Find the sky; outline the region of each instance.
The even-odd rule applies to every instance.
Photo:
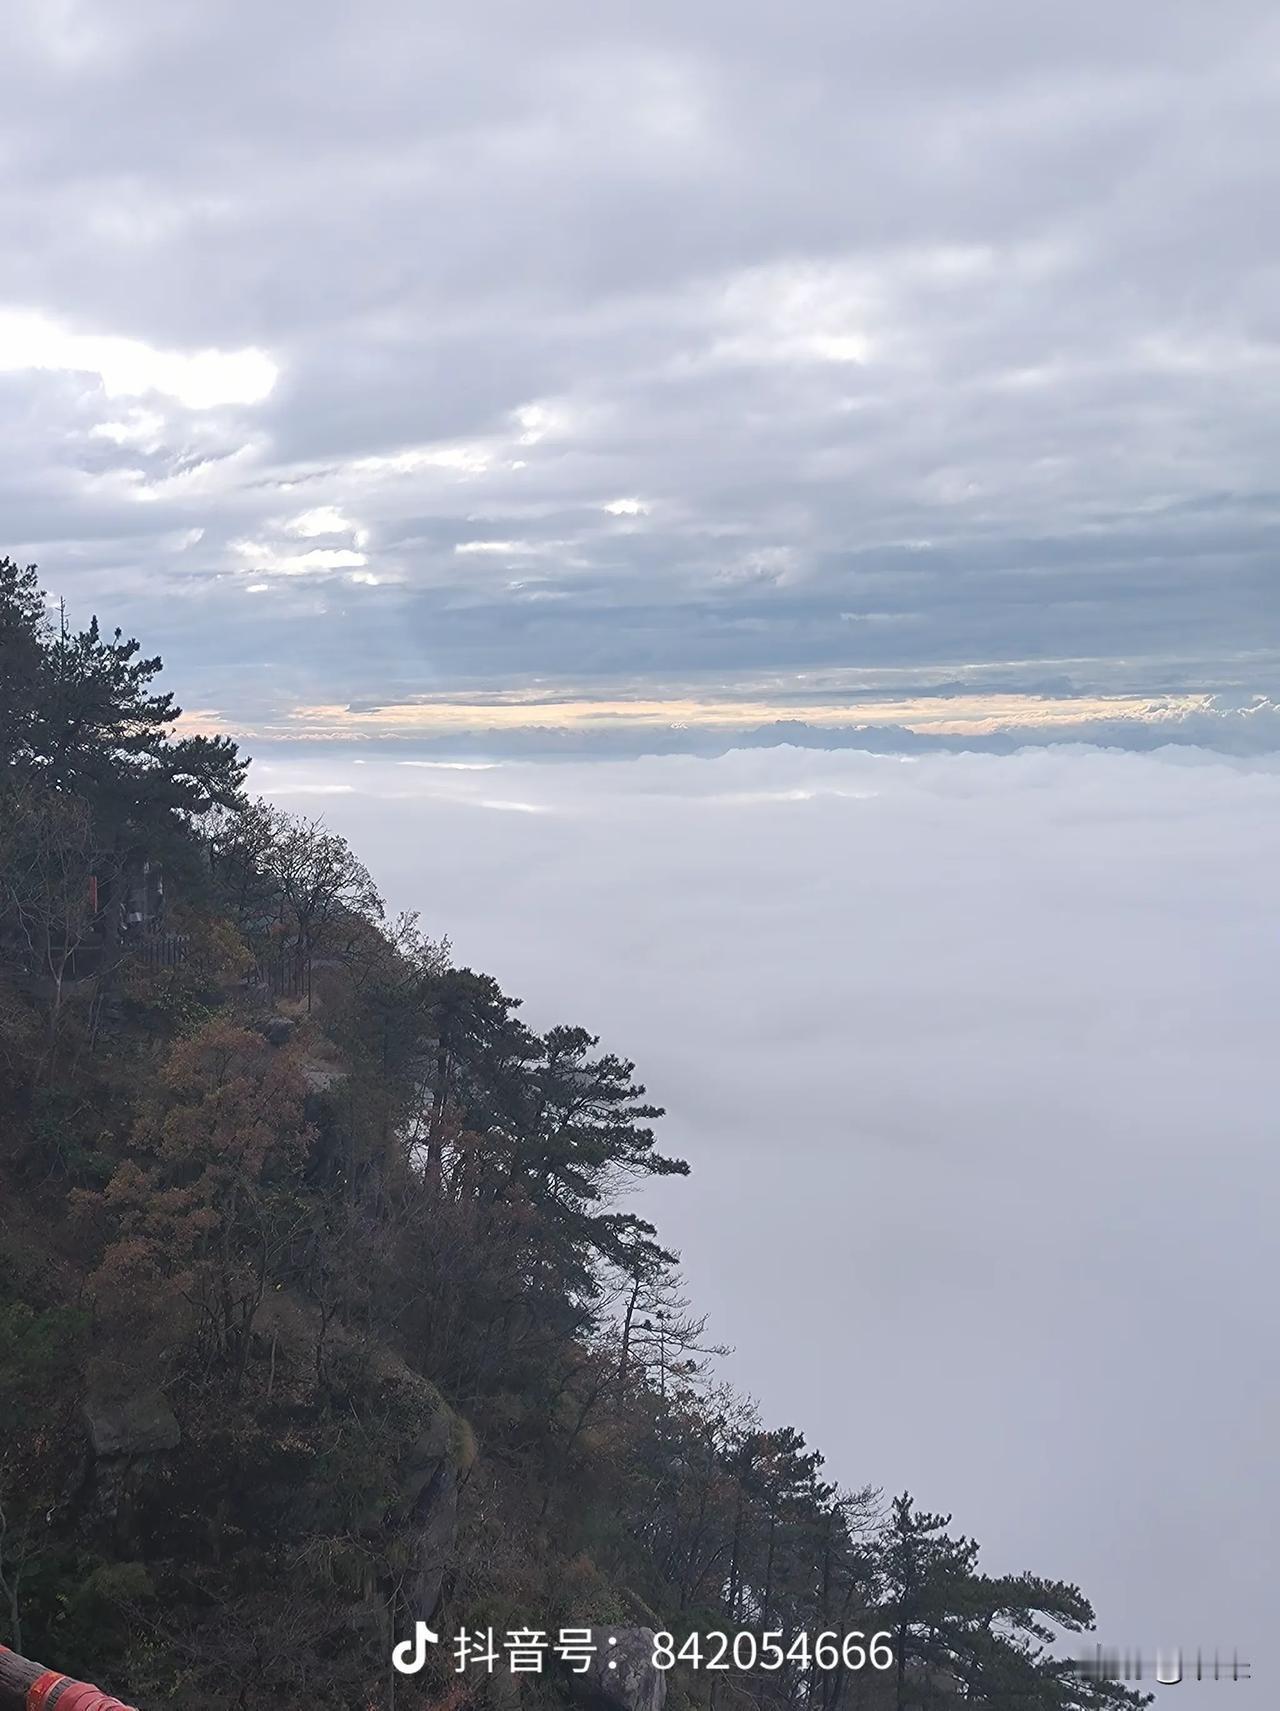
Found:
[[[911,1487],[988,1543],[993,1560],[1079,1577],[1118,1643],[1263,1643],[1278,1513],[1265,1447],[1278,1393],[1270,1349],[1273,1057],[1280,641],[1273,544],[1280,505],[1280,15],[1262,0],[1085,0],[1057,8],[1004,0],[470,4],[2,0],[6,80],[0,112],[0,550],[39,563],[48,593],[161,651],[188,729],[227,732],[255,756],[252,785],[349,832],[386,891],[552,1021],[567,1012],[637,1059],[695,1173],[661,1208],[744,1385],[822,1444],[841,1478]]]
[[[1276,515],[1280,19],[1262,0],[1025,6],[1015,0],[650,4],[288,4],[7,0],[0,212],[10,263],[0,295],[0,499],[8,550],[35,559],[75,613],[106,604],[127,629],[146,627],[181,673],[190,718],[259,737],[454,744],[468,733],[509,753],[699,749],[778,722],[918,734],[937,698],[968,697],[945,738],[1038,740],[1068,724],[1257,751],[1275,743],[1280,621],[1269,554]]]

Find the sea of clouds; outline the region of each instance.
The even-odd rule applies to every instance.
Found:
[[[1277,1571],[1275,1219],[1279,984],[1280,756],[1234,759],[1186,748],[1143,754],[1068,745],[1018,753],[899,756],[777,749],[572,765],[264,755],[252,781],[292,810],[321,814],[358,846],[394,907],[417,907],[463,962],[494,973],[536,1026],[581,1020],[630,1057],[667,1115],[663,1141],[692,1160],[693,1175],[647,1196],[718,1336],[735,1346],[729,1375],[826,1450],[834,1476],[913,1492],[983,1540],[988,1567],[1074,1577],[1098,1604],[1102,1634],[1119,1645],[1237,1645],[1261,1653]]]

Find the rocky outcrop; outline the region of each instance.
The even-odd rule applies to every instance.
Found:
[[[178,1422],[163,1392],[153,1387],[111,1396],[90,1397],[85,1402],[84,1411],[94,1455],[98,1458],[133,1458],[173,1449],[179,1444],[181,1434]]]
[[[663,1711],[667,1692],[667,1675],[652,1664],[654,1631],[639,1627],[597,1627],[592,1630],[596,1649],[589,1670],[579,1675],[570,1675],[570,1682],[578,1696],[599,1711]]]
[[[408,1454],[399,1475],[399,1505],[411,1542],[411,1561],[407,1587],[409,1610],[414,1620],[430,1621],[439,1605],[457,1537],[459,1477],[453,1450],[454,1418],[442,1402],[430,1417]]]
[[[103,1390],[91,1390],[83,1405],[91,1453],[86,1459],[84,1494],[86,1514],[94,1527],[117,1553],[130,1554],[135,1546],[134,1512],[137,1494],[157,1456],[176,1449],[181,1439],[181,1428],[164,1394],[157,1386],[123,1389],[112,1385]]]
[[[400,1457],[390,1484],[391,1498],[370,1509],[363,1518],[362,1528],[371,1538],[384,1539],[388,1530],[396,1535],[407,1558],[407,1570],[397,1582],[406,1620],[430,1622],[439,1608],[456,1547],[462,1464],[461,1440],[467,1436],[458,1418],[429,1381],[391,1364],[385,1374],[400,1409],[413,1409],[418,1429]]]
[[[408,1604],[414,1619],[430,1621],[439,1607],[457,1539],[459,1479],[456,1468],[445,1460],[419,1496],[411,1515],[412,1557],[407,1587]]]
[[[346,1078],[348,1071],[331,1063],[308,1059],[300,1063],[299,1072],[310,1093],[325,1093]]]

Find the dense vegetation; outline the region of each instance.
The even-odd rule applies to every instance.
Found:
[[[454,1677],[447,1656],[413,1680],[389,1672],[390,1643],[433,1614],[443,1630],[629,1624],[674,1631],[889,1629],[899,1663],[881,1678],[803,1668],[716,1677],[679,1670],[671,1689],[683,1701],[823,1708],[944,1703],[1051,1708],[1131,1702],[1062,1668],[1045,1642],[1093,1620],[1079,1590],[1027,1574],[988,1576],[945,1518],[835,1484],[797,1430],[768,1426],[717,1381],[705,1326],[684,1301],[676,1259],[625,1202],[638,1180],[688,1168],[661,1153],[634,1069],[576,1026],[535,1034],[491,978],[457,967],[411,916],[388,921],[370,875],[338,836],[245,797],[246,763],[229,741],[174,735],[177,710],[133,640],[50,621],[33,570],[0,561],[0,1640],[155,1705],[359,1707],[514,1699],[511,1680]],[[519,1678],[526,1704],[561,1698],[564,1683],[549,1674]],[[129,901],[162,871],[166,901],[150,920]]]

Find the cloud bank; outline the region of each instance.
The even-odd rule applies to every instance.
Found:
[[[584,766],[273,762],[256,780],[288,807],[323,814],[355,840],[396,906],[419,906],[462,961],[494,972],[537,1025],[582,1020],[631,1057],[667,1114],[665,1142],[693,1160],[691,1180],[654,1192],[656,1218],[686,1254],[694,1292],[767,1410],[810,1432],[842,1479],[911,1488],[984,1540],[992,1563],[1078,1577],[1116,1645],[1222,1645],[1259,1659],[1270,1636],[1280,1517],[1271,1428],[1280,1394],[1272,1331],[1274,1115],[1280,1096],[1273,1037],[1280,986],[1274,877],[1280,856],[1280,761],[1231,761],[1191,749],[1148,756],[1065,747],[1013,755],[890,756],[774,750]]]

